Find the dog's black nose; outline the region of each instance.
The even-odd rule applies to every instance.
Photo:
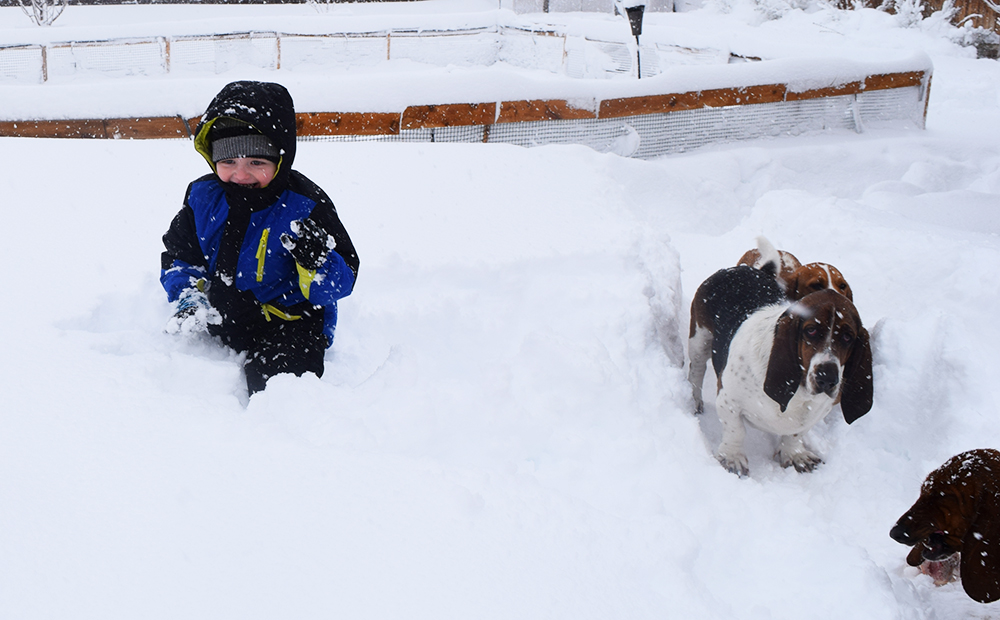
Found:
[[[832,362],[825,362],[818,365],[815,370],[814,378],[817,389],[821,392],[830,394],[837,385],[839,381],[839,375],[837,365]]]
[[[901,522],[897,522],[891,529],[889,535],[895,541],[905,545],[911,546],[918,542],[917,540],[913,538],[906,528]]]

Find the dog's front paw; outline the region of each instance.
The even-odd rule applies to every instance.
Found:
[[[789,452],[779,451],[776,455],[776,459],[783,468],[794,467],[797,472],[804,473],[811,472],[818,466],[823,463],[822,459],[817,455],[808,450],[804,449],[796,452]]]
[[[720,452],[715,455],[717,459],[726,470],[737,475],[742,478],[749,476],[748,458],[741,453],[732,454]]]

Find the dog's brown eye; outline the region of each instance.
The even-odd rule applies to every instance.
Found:
[[[819,336],[819,328],[815,325],[807,325],[803,330],[804,335],[808,338],[815,338]]]
[[[839,337],[841,341],[845,344],[850,344],[854,339],[854,335],[849,332],[842,332]]]
[[[840,283],[837,287],[841,290],[846,290],[847,286],[846,283]]]

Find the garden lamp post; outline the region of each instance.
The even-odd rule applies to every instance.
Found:
[[[644,9],[644,4],[639,4],[627,7],[625,9],[631,28],[632,33],[636,40],[637,46],[637,79],[641,79],[641,59],[639,45],[639,36],[642,31],[642,25]]]

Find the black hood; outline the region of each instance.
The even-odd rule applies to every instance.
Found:
[[[226,85],[210,103],[196,129],[194,142],[195,148],[208,162],[214,172],[216,171],[211,155],[211,146],[209,142],[209,132],[215,120],[223,117],[238,120],[249,124],[266,137],[279,149],[280,159],[276,176],[263,192],[275,197],[286,188],[296,152],[296,129],[294,105],[291,96],[285,87],[276,83],[249,81],[237,81]],[[227,195],[241,194],[244,187],[227,187]]]

